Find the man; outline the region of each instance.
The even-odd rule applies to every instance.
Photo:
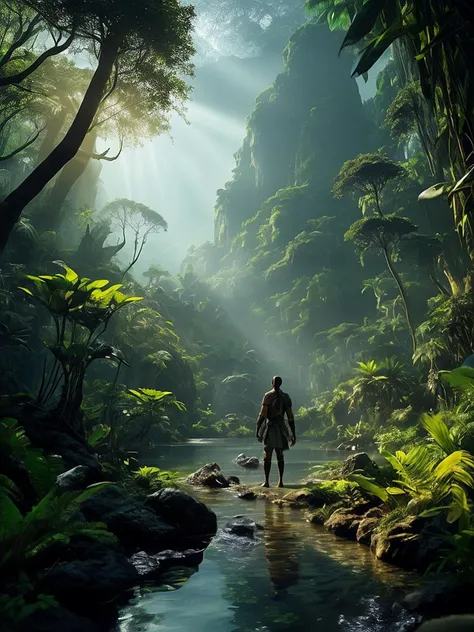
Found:
[[[282,378],[276,375],[272,380],[272,390],[264,395],[260,412],[257,422],[256,436],[259,441],[264,443],[264,466],[265,480],[261,487],[269,487],[269,480],[273,451],[276,451],[279,473],[279,480],[278,487],[284,487],[283,479],[284,469],[284,451],[289,449],[289,445],[294,446],[296,442],[294,417],[292,411],[292,404],[290,396],[281,390]],[[285,413],[287,417],[288,424],[285,420]]]

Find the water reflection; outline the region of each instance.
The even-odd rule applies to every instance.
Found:
[[[286,595],[286,590],[299,582],[299,563],[301,552],[301,545],[296,535],[294,525],[287,518],[288,514],[283,508],[268,501],[265,505],[264,538],[264,548],[269,577],[276,597],[280,598]]]

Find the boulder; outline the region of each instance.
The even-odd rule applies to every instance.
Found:
[[[462,614],[471,612],[472,587],[471,583],[461,576],[451,575],[449,576],[438,576],[433,579],[426,579],[419,589],[405,596],[403,603],[403,607],[411,612],[416,611],[424,616],[433,617],[444,616],[453,612],[457,612]]]
[[[437,619],[423,623],[417,632],[474,632],[474,616],[470,615],[456,615]]]
[[[28,617],[24,620],[15,628],[15,632],[101,632],[100,628],[88,618],[78,615],[63,607],[53,607],[46,610],[41,610]]]
[[[244,454],[239,454],[235,461],[235,463],[240,466],[251,469],[259,468],[260,463],[258,458],[254,456],[252,457],[248,457]]]
[[[250,518],[243,516],[235,516],[230,522],[225,525],[223,529],[224,533],[247,538],[254,539],[258,531],[263,530],[263,527]]]
[[[345,461],[342,470],[342,477],[345,478],[355,472],[361,472],[367,476],[371,477],[375,477],[379,476],[379,469],[375,462],[369,457],[367,453],[362,452],[349,456]]]
[[[324,525],[327,529],[337,536],[355,540],[356,536],[361,520],[361,516],[352,512],[351,509],[341,508],[333,512]]]
[[[316,488],[312,489],[305,488],[305,489],[294,490],[285,495],[282,500],[286,503],[290,504],[296,507],[310,506],[316,508],[322,508],[327,502],[327,496],[322,492]]]
[[[79,465],[57,476],[56,481],[56,487],[61,492],[77,491],[85,489],[87,486],[97,482],[97,471],[83,465]]]
[[[406,568],[423,570],[436,560],[441,547],[445,546],[443,534],[435,520],[423,518],[416,516],[407,516],[406,518],[395,524],[385,531],[380,531],[372,535],[371,549],[377,558]]]
[[[187,481],[192,485],[201,486],[205,486],[213,488],[224,488],[229,487],[229,481],[224,476],[218,464],[216,463],[211,463],[205,465],[197,471],[188,477]]]
[[[208,540],[217,533],[217,522],[216,515],[207,507],[203,503],[196,500],[188,494],[182,491],[174,489],[162,489],[146,497],[145,505],[166,522],[176,527],[181,533],[186,540],[195,539]]]
[[[236,476],[229,476],[227,479],[229,485],[239,485],[240,483],[240,479]]]
[[[366,545],[370,545],[372,537],[372,535],[380,522],[380,518],[374,517],[363,517],[359,524],[356,535],[356,539],[358,543]]]
[[[123,552],[106,547],[99,543],[89,543],[86,558],[60,562],[48,570],[39,580],[39,589],[42,593],[53,595],[61,604],[81,614],[93,614],[101,605],[114,599],[121,593],[134,586],[138,580],[138,573]]]
[[[317,511],[313,513],[308,515],[307,519],[310,523],[320,525],[324,525],[327,519],[327,516],[324,510],[318,510]]]
[[[94,522],[104,522],[108,528],[120,541],[128,551],[133,552],[141,549],[152,553],[167,549],[179,543],[180,533],[178,528],[170,524],[142,502],[131,497],[123,489],[116,485],[108,485],[104,489],[87,499],[81,506],[81,511],[86,520]]]

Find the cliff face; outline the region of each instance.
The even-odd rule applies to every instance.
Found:
[[[239,232],[243,223],[255,216],[264,202],[279,190],[291,186],[307,186],[307,197],[317,198],[318,211],[313,208],[307,214],[308,218],[332,214],[341,203],[334,200],[330,192],[333,180],[344,161],[369,149],[372,128],[367,120],[355,81],[350,79],[351,60],[347,57],[338,59],[341,34],[331,33],[325,26],[311,23],[300,28],[292,37],[285,52],[285,67],[272,86],[259,95],[254,111],[249,119],[246,138],[236,157],[237,162],[232,181],[219,191],[216,209],[215,237],[217,245],[228,247]]]
[[[275,371],[293,376],[292,388],[311,385],[313,367],[321,366],[324,350],[318,348],[318,334],[341,324],[361,322],[373,308],[367,294],[361,295],[362,280],[372,272],[359,266],[352,246],[344,242],[344,233],[361,214],[353,200],[335,200],[331,192],[334,179],[345,161],[375,148],[376,128],[368,119],[355,82],[350,79],[351,59],[338,57],[341,35],[329,31],[326,26],[309,23],[295,32],[286,49],[284,69],[272,86],[258,96],[255,108],[248,121],[246,138],[237,154],[233,178],[218,194],[215,224],[215,242],[192,251],[184,264],[192,264],[197,273],[207,278],[252,346],[264,352]]]

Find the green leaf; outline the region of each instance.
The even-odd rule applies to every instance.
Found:
[[[366,491],[374,495],[384,502],[388,501],[389,495],[387,491],[384,487],[377,484],[363,475],[355,474],[351,474],[348,479],[355,482]]]
[[[356,44],[369,34],[372,30],[385,7],[387,0],[368,0],[355,16],[351,24],[340,48],[340,52],[345,48]]]
[[[421,425],[427,431],[446,454],[449,454],[456,451],[458,446],[456,446],[451,436],[448,428],[442,418],[442,413],[434,414],[424,413],[421,418]]]
[[[439,374],[442,380],[449,384],[453,388],[465,392],[471,392],[474,388],[474,368],[469,367],[459,367],[450,371],[444,370],[439,371]]]
[[[88,438],[88,442],[91,446],[95,446],[99,441],[105,438],[110,434],[111,428],[110,426],[103,424],[99,424],[93,428],[91,433]]]
[[[386,490],[389,495],[402,495],[406,494],[406,490],[405,492],[403,489],[396,487],[387,487]]]

